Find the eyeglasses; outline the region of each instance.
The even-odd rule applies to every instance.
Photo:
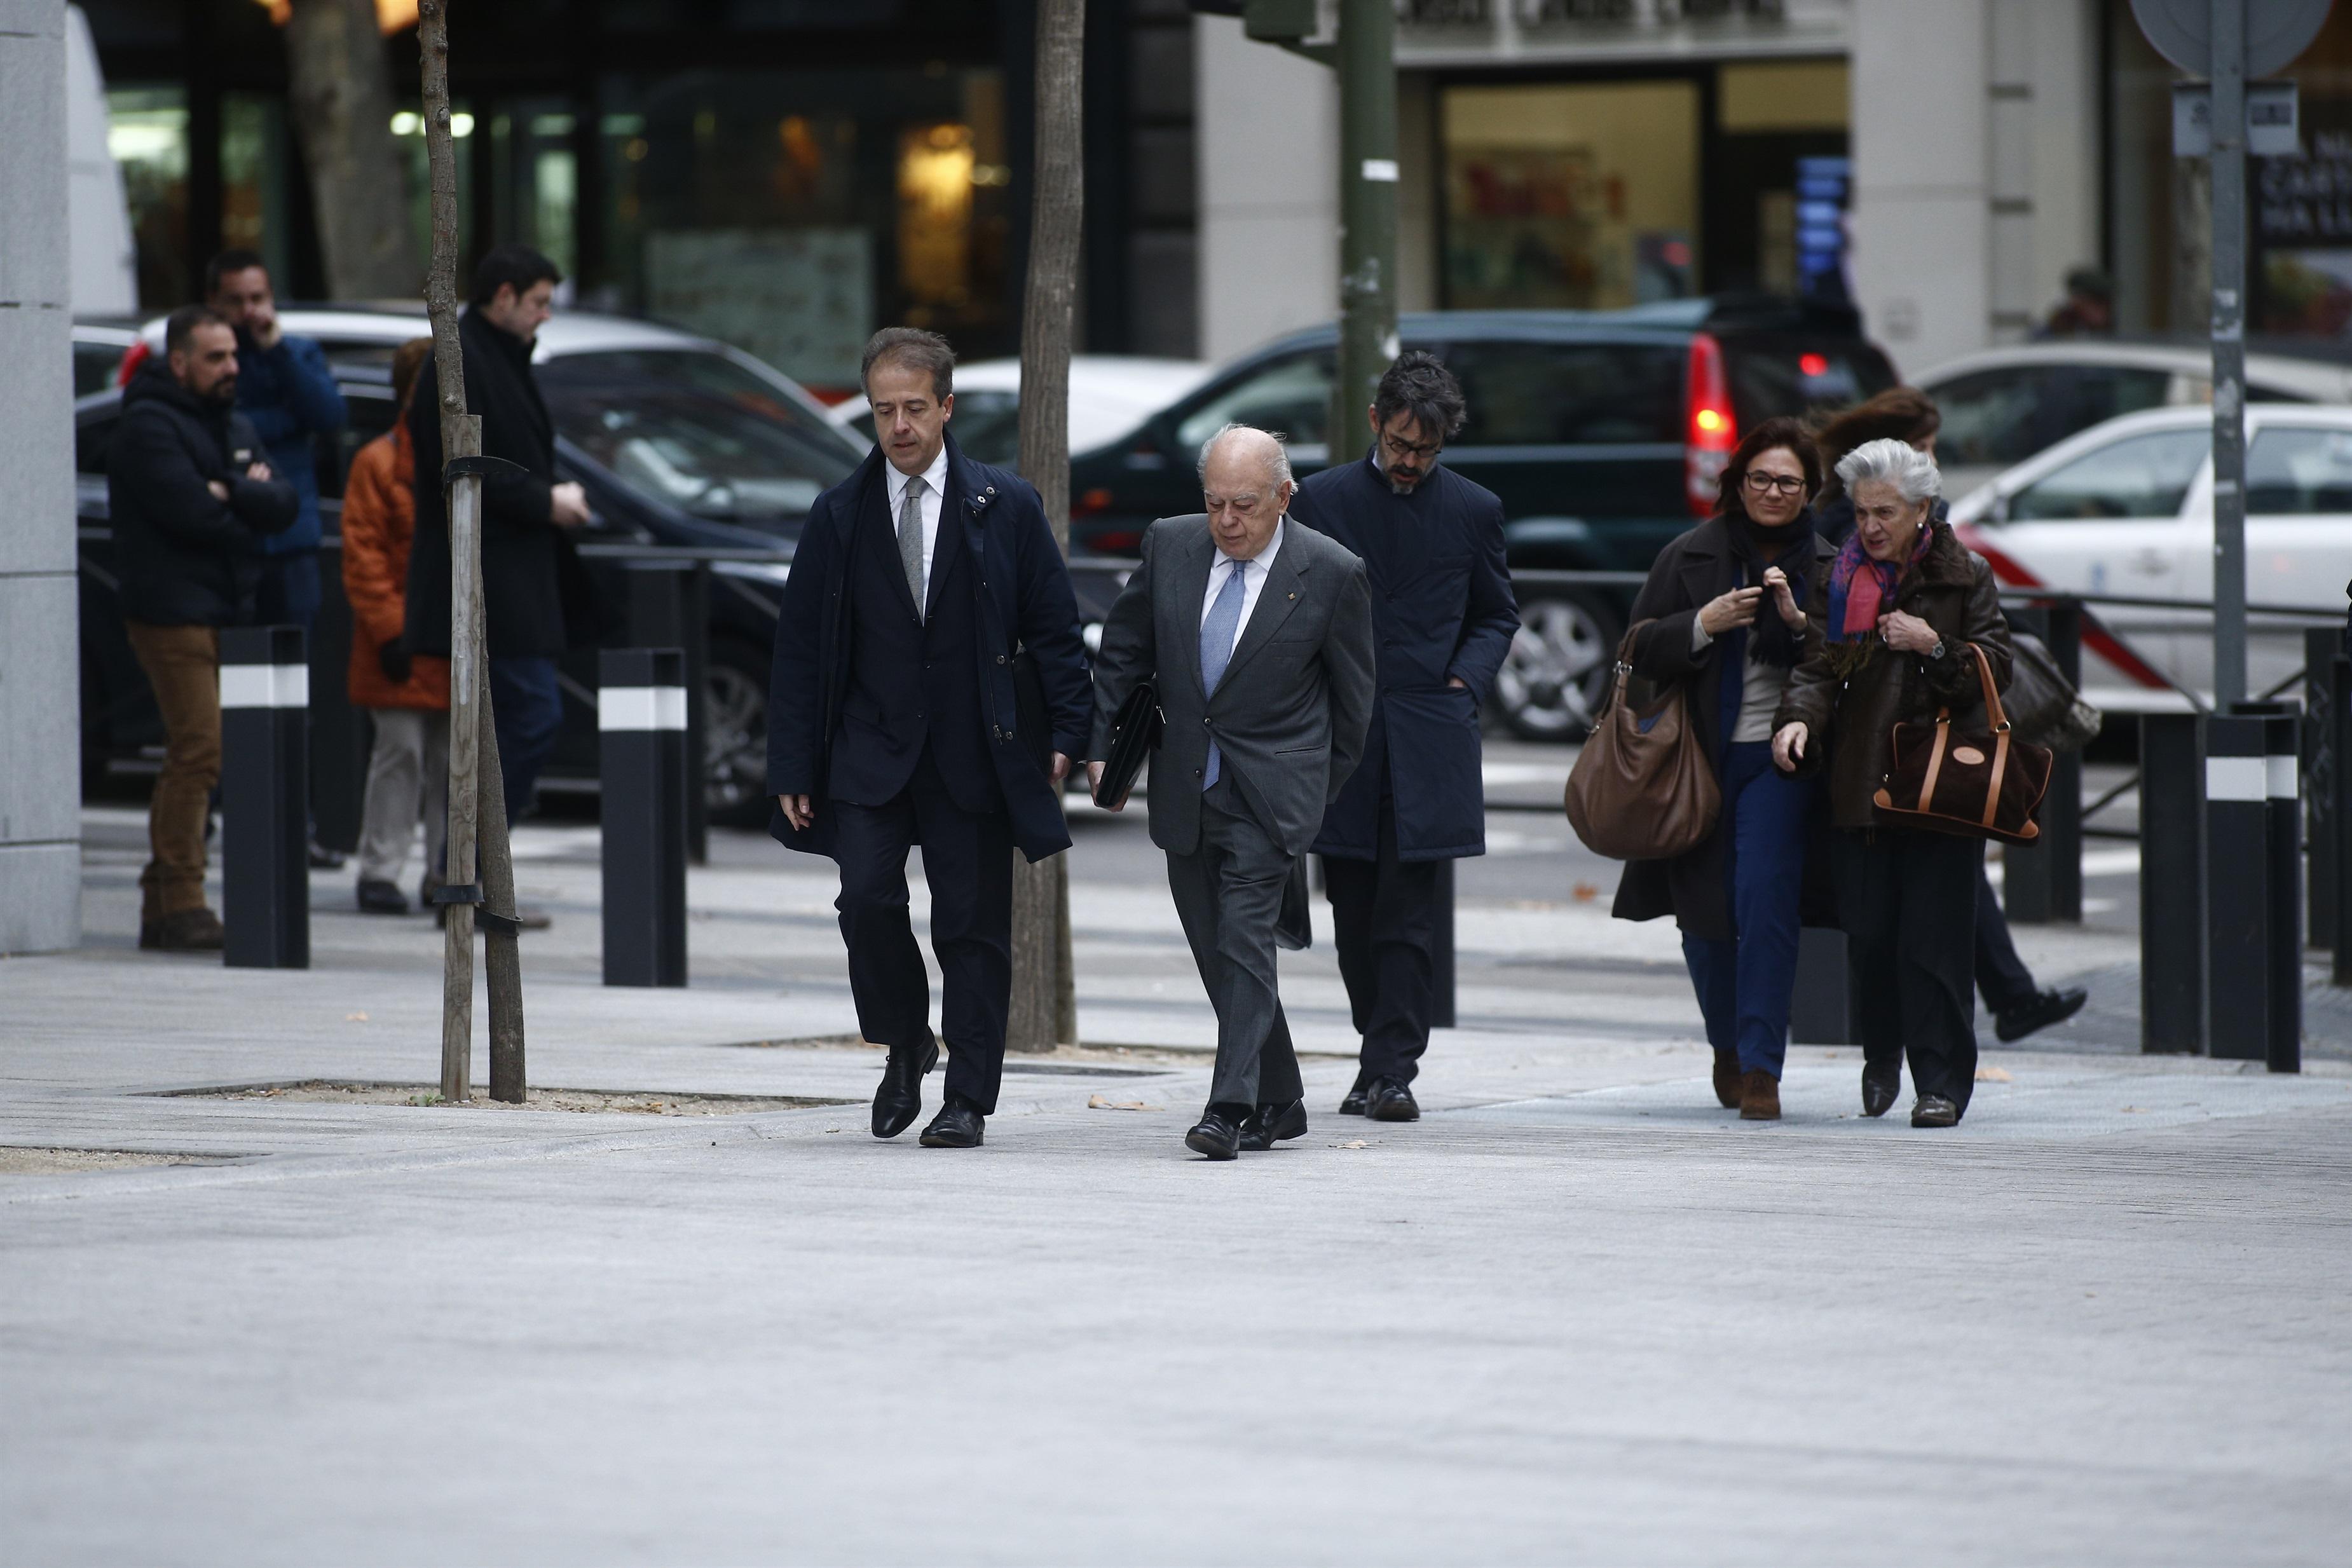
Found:
[[[1748,471],[1743,476],[1743,481],[1748,489],[1759,495],[1773,491],[1785,495],[1797,495],[1802,492],[1804,482],[1801,476],[1778,476],[1758,471]]]
[[[1400,441],[1384,431],[1381,437],[1381,444],[1388,454],[1397,459],[1431,459],[1439,455],[1444,446],[1443,441],[1410,444]]]

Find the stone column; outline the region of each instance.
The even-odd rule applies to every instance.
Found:
[[[80,936],[79,663],[77,653],[76,522],[71,393],[64,0],[0,0],[0,954],[73,947]]]

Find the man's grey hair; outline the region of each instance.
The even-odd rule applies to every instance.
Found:
[[[939,334],[919,329],[899,327],[883,329],[871,336],[861,359],[860,390],[870,390],[870,373],[877,365],[886,361],[913,370],[929,372],[935,398],[942,400],[951,394],[955,355],[947,340]]]
[[[1294,482],[1283,435],[1242,423],[1229,422],[1221,427],[1202,444],[1198,463],[1198,476],[1204,484],[1207,465],[1217,446],[1228,437],[1242,433],[1263,438],[1267,462],[1270,488]]]
[[[1859,484],[1869,482],[1893,486],[1906,501],[1914,504],[1940,495],[1940,473],[1934,458],[1900,439],[1886,437],[1862,444],[1839,461],[1834,470],[1851,497]]]

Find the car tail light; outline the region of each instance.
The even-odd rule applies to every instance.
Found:
[[[1141,535],[1140,531],[1126,530],[1114,530],[1090,536],[1085,542],[1089,549],[1098,554],[1112,555],[1130,553],[1139,549]]]
[[[116,382],[118,387],[126,386],[138,369],[150,356],[152,350],[142,337],[126,350],[117,372]]]
[[[1721,473],[1738,439],[1721,346],[1709,333],[1695,333],[1690,344],[1686,382],[1687,405],[1685,447],[1686,504],[1692,515],[1705,519],[1717,510]]]
[[[1817,379],[1828,374],[1830,367],[1828,358],[1817,352],[1807,352],[1800,355],[1799,365],[1801,374],[1809,379]]]
[[[1073,517],[1094,516],[1109,509],[1113,499],[1112,493],[1108,488],[1095,487],[1087,490],[1073,500],[1070,509]]]

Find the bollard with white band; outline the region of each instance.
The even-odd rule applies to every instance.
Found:
[[[2230,714],[2207,717],[2204,774],[2208,877],[2207,986],[2209,1050],[2215,1058],[2266,1061],[2273,1071],[2298,1071],[2301,1025],[2300,988],[2299,827],[2296,817],[2296,716],[2275,704],[2238,704]]]
[[[684,756],[688,708],[684,655],[678,649],[607,649],[601,653],[598,705],[601,768],[604,980],[609,986],[683,986],[687,983],[686,887],[688,841]]]
[[[221,774],[224,961],[227,967],[306,968],[310,966],[308,831],[309,739],[309,671],[304,632],[298,626],[224,629],[220,634]]]

